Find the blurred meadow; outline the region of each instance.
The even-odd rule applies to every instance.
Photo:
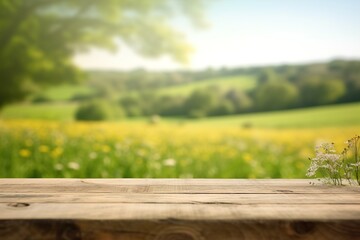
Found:
[[[273,5],[265,4],[256,6],[248,0],[241,4],[236,1],[209,2],[200,0],[186,1],[149,0],[145,1],[86,1],[82,0],[44,1],[40,0],[22,1],[4,0],[0,5],[0,177],[49,178],[53,177],[80,178],[304,178],[316,144],[326,141],[335,143],[340,152],[345,141],[360,132],[360,34],[359,3],[352,1],[320,1],[328,7],[324,10],[321,4],[306,0],[301,3],[288,3],[278,0],[272,0]]]

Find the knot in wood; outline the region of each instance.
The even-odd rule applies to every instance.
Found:
[[[13,207],[18,208],[31,206],[30,205],[29,203],[15,202],[17,203],[9,203],[8,205],[9,207]]]
[[[314,231],[315,227],[315,223],[311,222],[301,221],[291,222],[290,225],[291,233],[294,235],[303,235],[310,234]]]
[[[291,190],[276,190],[276,192],[285,193],[293,193],[293,191]]]

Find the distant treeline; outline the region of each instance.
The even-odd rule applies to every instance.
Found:
[[[209,69],[202,71],[152,72],[141,70],[126,72],[105,72],[97,71],[89,72],[89,84],[97,89],[97,97],[107,98],[117,102],[126,116],[148,116],[152,115],[197,117],[214,116],[263,111],[267,111],[314,106],[339,103],[360,101],[360,61],[335,60],[328,63],[322,63],[302,65],[286,65],[265,67]],[[186,96],[182,96],[158,94],[156,90],[165,87],[179,85],[216,78],[237,75],[252,75],[256,77],[256,85],[253,89],[246,91],[239,89],[229,89],[225,91],[220,88],[221,81],[216,85],[204,89],[198,89]]]

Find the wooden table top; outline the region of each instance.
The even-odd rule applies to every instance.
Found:
[[[360,238],[360,186],[330,186],[319,183],[309,185],[309,180],[290,180],[276,179],[256,180],[234,179],[0,179],[0,232],[4,229],[1,225],[16,228],[16,222],[30,223],[32,229],[39,222],[48,221],[49,224],[71,224],[82,231],[76,235],[89,234],[90,224],[94,230],[101,223],[108,223],[100,229],[109,228],[105,232],[111,236],[115,236],[113,225],[120,231],[123,227],[136,229],[142,226],[148,237],[128,238],[123,239],[172,239],[165,237],[173,236],[173,239],[220,239],[225,236],[208,233],[217,229],[227,229],[228,234],[232,228],[238,229],[242,227],[242,234],[249,231],[243,229],[254,229],[256,225],[269,232],[282,226],[295,226],[293,230],[285,230],[286,234],[281,236],[294,236],[290,234],[312,233],[316,222],[316,229],[329,228],[330,224],[333,230],[353,239]],[[324,230],[318,237],[324,238],[335,236],[328,229],[326,235]],[[164,233],[164,228],[175,230]],[[105,234],[101,229],[97,233]],[[338,232],[338,225],[343,227]],[[225,228],[221,224],[229,224]],[[111,237],[102,239],[116,239]]]

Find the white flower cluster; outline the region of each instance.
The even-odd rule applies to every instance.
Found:
[[[343,151],[339,154],[335,151],[334,143],[324,143],[316,146],[315,151],[315,157],[310,159],[311,161],[310,167],[308,169],[306,176],[313,177],[319,174],[327,180],[335,185],[343,185],[343,179],[345,179],[351,184],[357,182],[360,186],[360,136],[357,135],[346,142],[346,146]]]
[[[320,169],[324,169],[328,171],[332,174],[336,174],[338,170],[342,167],[341,155],[336,153],[336,151],[333,143],[324,143],[316,146],[315,151],[316,155],[315,157],[311,159],[311,164],[306,175],[309,177],[315,176],[317,171]]]

